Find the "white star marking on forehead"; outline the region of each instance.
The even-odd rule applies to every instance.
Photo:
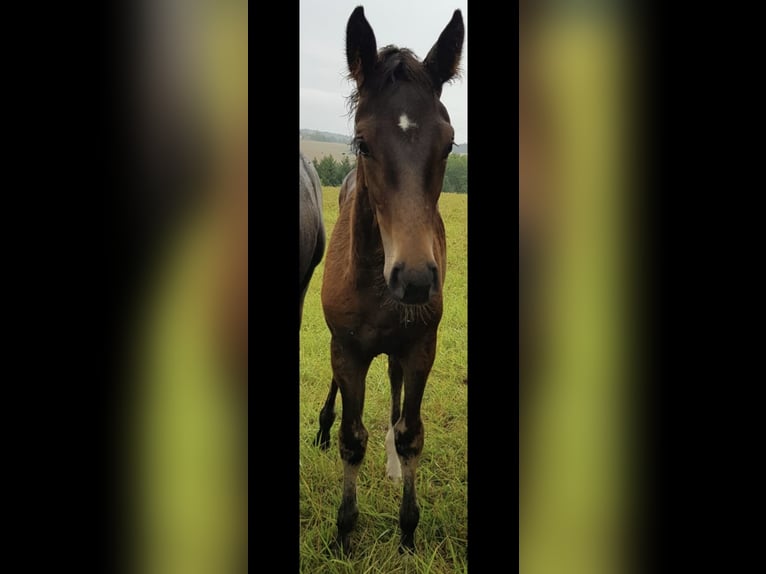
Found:
[[[416,123],[411,121],[406,114],[403,113],[399,118],[399,122],[398,125],[402,130],[406,132],[409,128],[413,127],[417,127]]]

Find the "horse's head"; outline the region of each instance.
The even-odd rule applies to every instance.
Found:
[[[358,186],[367,194],[379,228],[385,254],[384,277],[393,298],[408,304],[422,304],[441,289],[441,273],[434,252],[434,243],[441,226],[437,206],[442,187],[447,158],[454,143],[454,133],[448,113],[440,99],[443,84],[456,76],[462,50],[464,27],[461,12],[457,10],[422,63],[409,50],[388,46],[378,53],[374,34],[361,6],[354,10],[347,24],[346,51],[350,76],[358,86],[351,100],[356,107],[354,142],[358,157]]]

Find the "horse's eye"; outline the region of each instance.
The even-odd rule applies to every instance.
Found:
[[[445,150],[444,150],[442,158],[445,159],[448,157],[452,150],[453,146],[455,146],[455,142],[453,140],[452,142],[446,146]]]
[[[362,139],[356,139],[356,147],[359,154],[366,157],[370,155],[369,147],[366,142]]]

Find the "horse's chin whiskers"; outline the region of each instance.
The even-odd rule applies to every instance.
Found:
[[[390,297],[384,300],[384,307],[398,310],[400,318],[400,322],[405,325],[410,325],[414,323],[422,323],[427,326],[433,314],[433,309],[429,303],[416,305],[407,304],[397,301]]]
[[[391,295],[384,278],[381,274],[375,286],[378,294],[382,300],[382,308],[396,310],[399,312],[400,322],[405,325],[410,325],[414,323],[421,323],[428,325],[434,314],[433,306],[429,303],[417,304],[407,304],[396,300]]]

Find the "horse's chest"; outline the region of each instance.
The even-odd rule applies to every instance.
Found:
[[[334,337],[348,347],[370,356],[403,352],[419,341],[427,331],[432,330],[438,322],[438,317],[429,315],[427,322],[419,319],[417,314],[409,316],[379,296],[375,291],[375,277],[382,273],[382,268],[368,274],[363,274],[353,282],[327,281],[331,275],[326,267],[324,279],[326,283],[323,295],[323,302],[326,321]]]
[[[401,320],[398,314],[393,312],[378,312],[362,318],[353,325],[349,325],[336,331],[335,335],[343,339],[366,354],[374,355],[382,353],[394,353],[409,345],[418,338],[420,329],[415,325]]]
[[[394,350],[402,341],[405,335],[399,325],[386,322],[381,324],[374,324],[367,323],[360,326],[358,340],[360,345],[366,350],[372,352],[389,352]]]

